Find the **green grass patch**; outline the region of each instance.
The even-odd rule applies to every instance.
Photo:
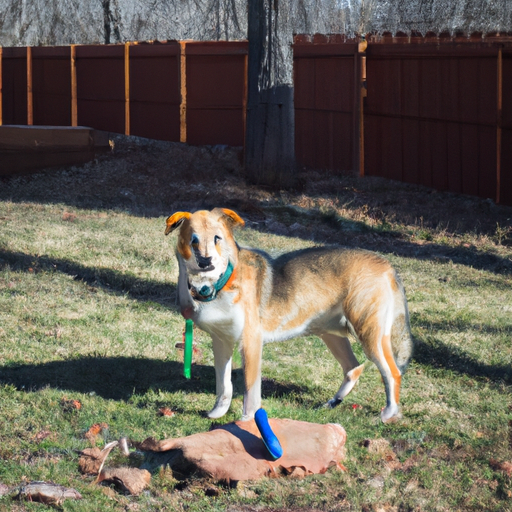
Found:
[[[495,258],[486,266],[487,256],[510,261],[509,228],[498,226],[494,240],[466,232],[474,259],[465,263],[462,257],[426,257],[424,252],[386,253],[402,275],[409,300],[413,332],[417,342],[415,357],[403,381],[403,420],[393,425],[380,424],[379,414],[386,401],[379,371],[369,362],[357,386],[342,405],[333,411],[319,407],[337,391],[342,379],[341,369],[318,338],[312,336],[264,347],[263,402],[270,416],[322,423],[338,422],[348,431],[346,472],[334,471],[300,480],[278,479],[244,483],[233,489],[213,483],[190,482],[182,486],[165,470],[154,475],[149,489],[136,499],[94,484],[78,472],[78,451],[91,446],[84,435],[94,423],[107,423],[100,444],[125,436],[135,441],[185,436],[210,429],[211,423],[203,414],[214,405],[215,381],[209,336],[194,330],[198,351],[190,380],[182,378],[182,354],[174,347],[182,338],[184,323],[175,306],[177,274],[173,237],[164,237],[165,216],[147,218],[124,210],[90,209],[59,203],[0,201],[0,482],[12,487],[29,480],[45,480],[76,488],[85,499],[62,504],[62,509],[78,511],[101,510],[275,510],[279,509],[360,510],[511,510],[512,478],[489,461],[512,461],[512,283],[510,271],[496,271]],[[299,209],[279,207],[268,211],[284,225],[315,220],[333,230],[351,231],[362,237],[388,237],[391,231],[408,237],[408,244],[434,242],[434,256],[442,245],[459,251],[461,238],[421,225],[416,230],[395,220],[373,220],[362,211],[350,221],[337,210],[324,208],[306,218]],[[310,246],[319,241],[270,233],[249,227],[239,233],[238,242],[276,252]],[[240,368],[234,368],[235,397],[230,412],[220,423],[236,420],[241,416],[243,381]],[[14,501],[0,496],[0,510],[41,510],[41,504]],[[373,452],[367,448],[371,440],[386,440],[385,452]],[[82,408],[73,411],[63,405],[68,400],[78,400]],[[177,412],[170,418],[157,414],[162,406]],[[364,360],[362,349],[355,344],[357,358]]]

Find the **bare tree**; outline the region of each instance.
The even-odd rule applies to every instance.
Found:
[[[104,29],[104,43],[109,44],[113,42],[118,43],[122,41],[120,29],[120,19],[119,6],[117,0],[100,0],[103,11]],[[112,42],[112,33],[114,39]]]
[[[292,73],[293,61],[291,46],[292,33],[287,14],[282,8],[284,0],[249,0],[248,23],[249,56],[248,73],[248,95],[245,158],[245,169],[248,179],[267,185],[278,186],[286,186],[293,183],[295,172],[293,85]]]
[[[188,39],[203,40],[231,40],[247,38],[248,0],[0,0],[0,46],[8,46],[84,44],[144,40]],[[290,33],[342,33],[350,37],[358,33],[407,32],[474,32],[509,32],[512,25],[512,0],[279,0],[278,10],[280,14],[286,13],[288,37]]]

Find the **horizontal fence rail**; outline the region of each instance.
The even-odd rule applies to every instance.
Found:
[[[338,174],[355,172],[429,186],[438,189],[490,198],[501,204],[512,205],[512,38],[372,37],[368,41],[316,35],[295,37],[293,48],[294,58],[295,143],[298,165]],[[247,86],[247,42],[170,42],[163,43],[128,43],[121,45],[16,48],[0,48],[0,124],[67,126],[87,126],[106,131],[193,144],[213,144],[244,146]]]

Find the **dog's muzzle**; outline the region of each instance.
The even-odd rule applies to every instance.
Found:
[[[194,298],[198,300],[205,301],[212,300],[214,295],[215,291],[214,287],[203,285],[200,290],[195,289],[197,288],[191,287],[191,293]]]
[[[230,278],[233,272],[233,264],[229,261],[225,272],[221,275],[219,279],[213,286],[203,285],[199,290],[191,285],[189,281],[188,286],[193,299],[202,302],[206,302],[214,300],[218,294],[226,284]]]

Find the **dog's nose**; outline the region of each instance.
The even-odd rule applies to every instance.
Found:
[[[198,256],[197,260],[198,266],[202,269],[207,268],[211,265],[212,259],[212,257],[208,257]]]

